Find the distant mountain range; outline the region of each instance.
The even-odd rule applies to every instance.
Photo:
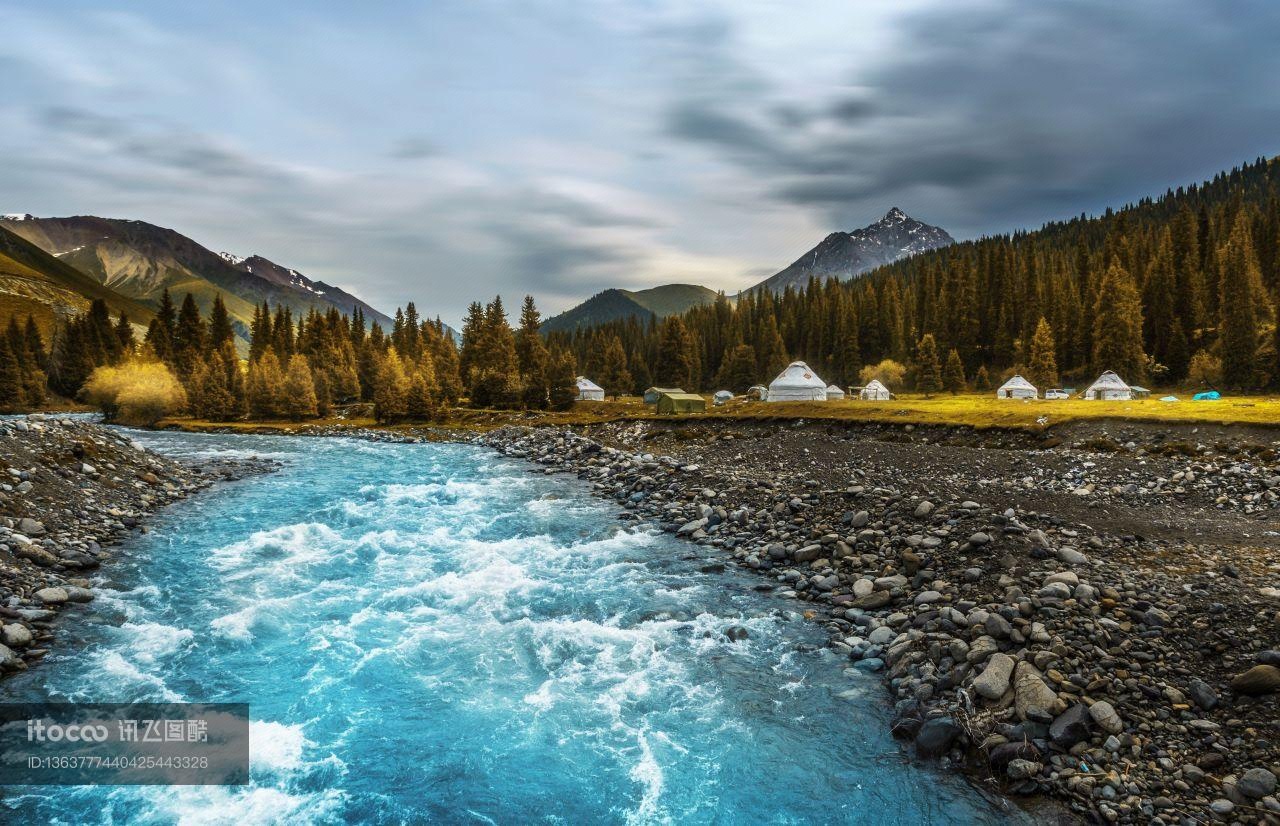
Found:
[[[134,299],[122,295],[0,225],[0,324],[7,324],[10,316],[15,315],[21,320],[30,314],[46,334],[50,333],[57,317],[84,312],[93,299],[103,298],[113,315],[123,312],[135,323],[146,326],[154,316],[153,309]]]
[[[894,206],[878,221],[855,231],[832,233],[788,267],[745,291],[768,290],[779,294],[789,287],[800,289],[807,285],[810,278],[847,280],[879,267],[912,255],[953,244],[955,240],[944,230],[912,218]],[[718,294],[706,287],[684,284],[671,284],[640,291],[609,289],[546,321],[543,331],[564,331],[630,317],[647,318],[651,315],[661,318],[682,313],[693,307],[715,301]]]
[[[334,306],[347,315],[359,306],[369,322],[377,321],[389,329],[391,318],[339,288],[308,277],[259,256],[242,258],[226,253],[215,253],[173,230],[140,221],[82,216],[62,218],[39,218],[29,215],[6,215],[0,218],[0,228],[20,237],[118,297],[114,303],[130,300],[134,305],[154,309],[167,288],[176,303],[189,291],[206,315],[220,292],[241,337],[247,336],[255,305],[287,306],[298,316],[313,308],[323,312]]]
[[[590,326],[631,317],[638,317],[646,320],[652,316],[660,319],[683,312],[693,307],[714,302],[719,294],[705,287],[686,284],[671,284],[638,291],[608,289],[569,310],[547,320],[542,327],[544,332],[569,331],[581,326]]]
[[[747,291],[768,290],[779,293],[789,287],[800,289],[813,277],[823,280],[834,279],[846,280],[908,256],[953,244],[954,240],[944,229],[929,225],[910,217],[894,206],[877,222],[850,232],[834,232],[786,268]]]

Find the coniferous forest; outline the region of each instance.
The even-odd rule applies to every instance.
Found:
[[[851,281],[811,281],[804,290],[726,297],[661,321],[635,318],[545,335],[533,297],[525,297],[514,329],[501,299],[471,305],[457,343],[440,320],[423,320],[412,303],[397,311],[391,331],[335,309],[295,319],[287,307],[259,306],[243,353],[221,298],[204,319],[190,294],[177,305],[166,291],[155,319],[140,339],[126,317],[112,318],[102,301],[60,324],[47,344],[32,319],[10,318],[0,338],[0,406],[7,411],[37,409],[53,394],[84,399],[131,420],[149,422],[183,410],[207,420],[304,419],[327,415],[335,405],[365,401],[379,421],[430,420],[464,399],[474,407],[562,409],[572,404],[577,373],[591,377],[611,395],[637,394],[650,385],[742,391],[775,375],[791,360],[805,360],[829,381],[848,386],[874,376],[924,392],[988,389],[1003,375],[1019,372],[1041,388],[1085,382],[1104,369],[1150,385],[1256,390],[1280,386],[1276,315],[1280,297],[1280,163],[1260,159],[1202,184],[1180,188],[1119,210],[1045,225],[1041,230],[982,238],[917,255]]]

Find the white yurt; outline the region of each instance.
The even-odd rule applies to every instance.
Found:
[[[579,376],[576,380],[577,392],[577,400],[582,401],[604,401],[605,397],[605,390],[584,376]]]
[[[768,393],[768,388],[763,385],[754,385],[748,389],[746,396],[751,400],[762,401],[767,399]]]
[[[859,395],[862,400],[883,401],[890,400],[891,396],[890,392],[886,386],[877,379],[872,379],[869,383],[862,388]]]
[[[768,390],[767,401],[772,402],[797,401],[823,401],[827,400],[826,385],[807,364],[801,361],[796,361],[787,366],[770,384]]]
[[[1101,374],[1097,380],[1085,390],[1084,398],[1088,400],[1131,400],[1134,396],[1133,389],[1128,385],[1114,372],[1108,370]]]
[[[845,399],[846,394],[841,388],[834,384],[826,386],[826,396],[827,400],[841,400]]]
[[[1037,398],[1038,394],[1037,388],[1020,375],[1015,375],[1004,383],[997,391],[997,398],[1006,399],[1032,399]]]
[[[733,399],[733,393],[726,390],[722,390],[714,393],[713,398],[713,403],[716,405],[722,405]]]

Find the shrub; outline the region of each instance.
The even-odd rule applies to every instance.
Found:
[[[1209,386],[1214,387],[1222,381],[1222,360],[1203,349],[1194,355],[1189,363],[1188,378],[1193,387]]]
[[[107,420],[132,425],[151,426],[164,417],[178,412],[186,405],[186,394],[181,384],[166,365],[157,361],[128,361],[115,366],[104,366],[95,369],[86,382],[82,394],[87,402],[98,405]]]
[[[892,390],[902,386],[906,375],[906,368],[898,362],[891,359],[884,359],[879,364],[866,366],[858,373],[863,386],[873,379],[878,379]]]

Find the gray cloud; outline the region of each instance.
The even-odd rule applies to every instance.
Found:
[[[1280,6],[1260,1],[1210,5],[1190,1],[1121,3],[1081,1],[1051,5],[1014,3],[950,4],[906,17],[887,60],[852,71],[848,82],[864,92],[853,95],[840,88],[802,102],[779,100],[783,90],[767,87],[745,62],[733,63],[732,73],[755,78],[758,91],[709,97],[696,92],[678,94],[668,107],[667,128],[675,137],[704,145],[763,181],[777,198],[797,206],[818,209],[842,226],[864,221],[893,200],[963,234],[1010,229],[1144,195],[1276,149],[1280,116],[1280,52],[1272,43],[1280,24]]]

